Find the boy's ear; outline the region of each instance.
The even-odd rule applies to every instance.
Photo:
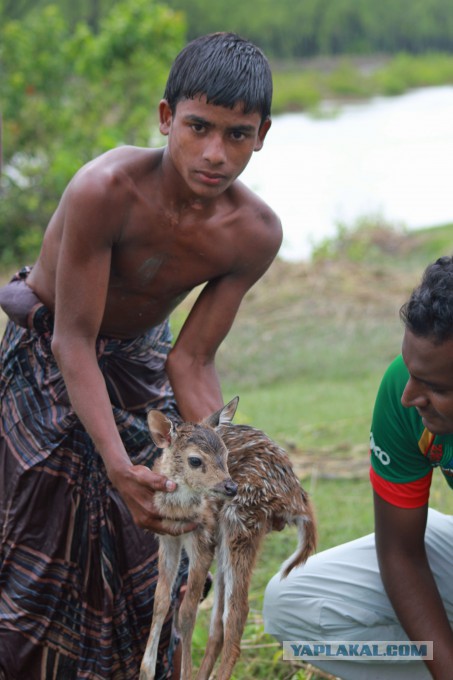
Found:
[[[257,141],[254,148],[254,151],[259,151],[262,147],[266,136],[271,126],[272,121],[268,116],[261,124],[258,132],[258,136]]]
[[[169,134],[171,126],[172,118],[173,114],[169,104],[166,99],[162,99],[159,104],[159,129],[161,133],[166,136]]]

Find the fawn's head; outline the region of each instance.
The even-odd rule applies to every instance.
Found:
[[[228,451],[216,428],[221,425],[230,423],[235,413],[239,399],[236,397],[221,409],[199,424],[185,422],[176,427],[161,411],[153,410],[148,413],[148,424],[152,438],[156,446],[163,449],[160,472],[167,475],[178,484],[178,489],[202,495],[220,495],[226,497],[236,496],[237,486],[230,477],[227,465]]]

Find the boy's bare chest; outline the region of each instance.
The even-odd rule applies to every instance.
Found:
[[[152,209],[134,211],[131,221],[126,227],[113,249],[112,273],[127,285],[141,289],[153,290],[157,288],[161,291],[176,288],[180,291],[228,271],[234,262],[236,249],[241,231],[238,227],[238,213],[224,208],[205,215],[201,210],[199,215],[194,210],[185,215],[178,215],[155,204]]]
[[[185,230],[177,229],[172,233],[162,233],[139,236],[133,234],[131,238],[126,238],[113,248],[112,257],[112,283],[139,293],[148,293],[157,292],[161,294],[165,291],[179,293],[191,287],[227,272],[233,264],[234,258],[232,243],[222,228],[217,229],[192,227]]]
[[[157,230],[150,234],[131,233],[114,247],[112,253],[111,272],[106,307],[105,326],[110,327],[113,320],[116,328],[121,318],[127,327],[128,331],[139,332],[150,326],[158,323],[169,315],[191,290],[201,284],[227,274],[234,266],[235,257],[230,240],[221,228],[217,231],[208,227],[190,226],[186,229],[171,229],[166,233]]]

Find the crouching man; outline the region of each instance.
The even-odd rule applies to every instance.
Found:
[[[384,376],[377,396],[372,423],[370,476],[374,497],[375,533],[313,556],[304,567],[294,570],[285,581],[274,576],[267,588],[264,606],[265,629],[280,640],[344,641],[408,641],[433,642],[433,659],[418,660],[416,655],[393,662],[364,656],[359,659],[324,660],[315,664],[343,679],[406,678],[412,680],[432,677],[441,680],[453,679],[453,518],[429,508],[429,492],[434,468],[438,468],[453,489],[453,257],[442,257],[426,269],[423,280],[400,311],[405,327],[401,354],[392,362]]]

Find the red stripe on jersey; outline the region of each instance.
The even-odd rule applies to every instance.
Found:
[[[429,499],[429,492],[433,470],[432,469],[422,478],[411,482],[397,483],[386,480],[381,477],[370,466],[370,480],[373,488],[379,496],[388,502],[398,507],[405,508],[417,508],[426,504]]]

